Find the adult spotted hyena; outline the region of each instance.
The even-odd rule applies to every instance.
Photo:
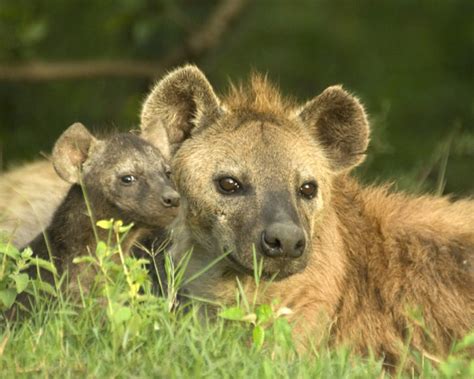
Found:
[[[357,99],[338,86],[328,88],[323,93],[301,106],[290,104],[263,77],[255,76],[247,87],[233,87],[221,102],[203,74],[196,67],[186,66],[169,74],[157,84],[145,102],[142,113],[142,126],[144,135],[160,144],[160,150],[172,158],[172,172],[183,202],[173,227],[174,243],[171,253],[176,259],[193,248],[187,273],[191,276],[225,253],[226,257],[184,288],[192,295],[228,303],[235,299],[236,277],[250,294],[254,290],[252,249],[263,262],[263,277],[275,279],[259,299],[264,303],[276,298],[294,311],[293,317],[300,320],[296,332],[316,339],[321,329],[328,329],[333,343],[350,343],[356,350],[364,352],[370,348],[390,361],[396,360],[410,325],[409,308],[421,308],[429,335],[415,325],[411,342],[415,347],[445,354],[453,339],[461,337],[474,326],[474,202],[470,200],[452,202],[448,199],[428,196],[416,197],[391,192],[388,187],[363,187],[349,175],[350,170],[363,161],[369,138],[369,127],[364,109]]]

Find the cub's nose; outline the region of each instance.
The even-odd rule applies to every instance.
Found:
[[[178,207],[180,203],[180,195],[174,190],[170,188],[165,191],[164,190],[161,199],[162,204],[166,207]]]
[[[298,258],[303,254],[305,247],[305,238],[303,230],[299,227],[292,223],[287,224],[283,223],[273,223],[264,230],[261,235],[261,250],[264,255],[271,258],[285,257],[290,258]]]

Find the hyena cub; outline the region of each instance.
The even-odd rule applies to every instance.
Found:
[[[52,158],[54,167],[60,177],[73,185],[67,195],[54,214],[51,222],[44,234],[40,234],[29,244],[35,255],[47,259],[49,256],[47,240],[51,254],[60,273],[69,270],[70,283],[74,286],[79,276],[78,269],[71,263],[75,256],[86,254],[88,248],[95,251],[96,239],[83,191],[84,189],[95,220],[108,219],[112,218],[121,220],[126,224],[133,222],[134,226],[121,247],[127,252],[136,240],[151,230],[159,229],[169,224],[176,215],[180,200],[178,193],[173,189],[169,177],[169,169],[158,149],[138,136],[130,134],[116,134],[104,140],[95,139],[81,123],[75,123],[62,134],[54,146]],[[80,277],[86,282],[94,273],[87,269]],[[98,235],[103,241],[107,238]],[[106,233],[98,229],[98,233]]]

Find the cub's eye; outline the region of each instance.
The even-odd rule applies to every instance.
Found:
[[[137,179],[134,175],[125,175],[120,178],[121,184],[128,186],[134,183]]]
[[[171,177],[171,173],[172,175],[171,169],[168,167],[166,167],[165,170],[165,174],[168,179],[172,178]]]
[[[299,192],[304,198],[309,199],[313,199],[317,192],[317,187],[316,183],[312,182],[306,182],[299,188]]]
[[[231,194],[235,193],[241,189],[241,186],[239,182],[235,179],[231,177],[224,177],[219,179],[218,178],[217,185],[218,183],[218,188],[222,194]]]

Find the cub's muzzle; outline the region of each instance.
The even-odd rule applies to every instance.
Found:
[[[180,203],[180,195],[175,190],[170,187],[163,191],[163,192],[161,196],[161,202],[163,206],[167,208],[174,207],[178,207]]]

